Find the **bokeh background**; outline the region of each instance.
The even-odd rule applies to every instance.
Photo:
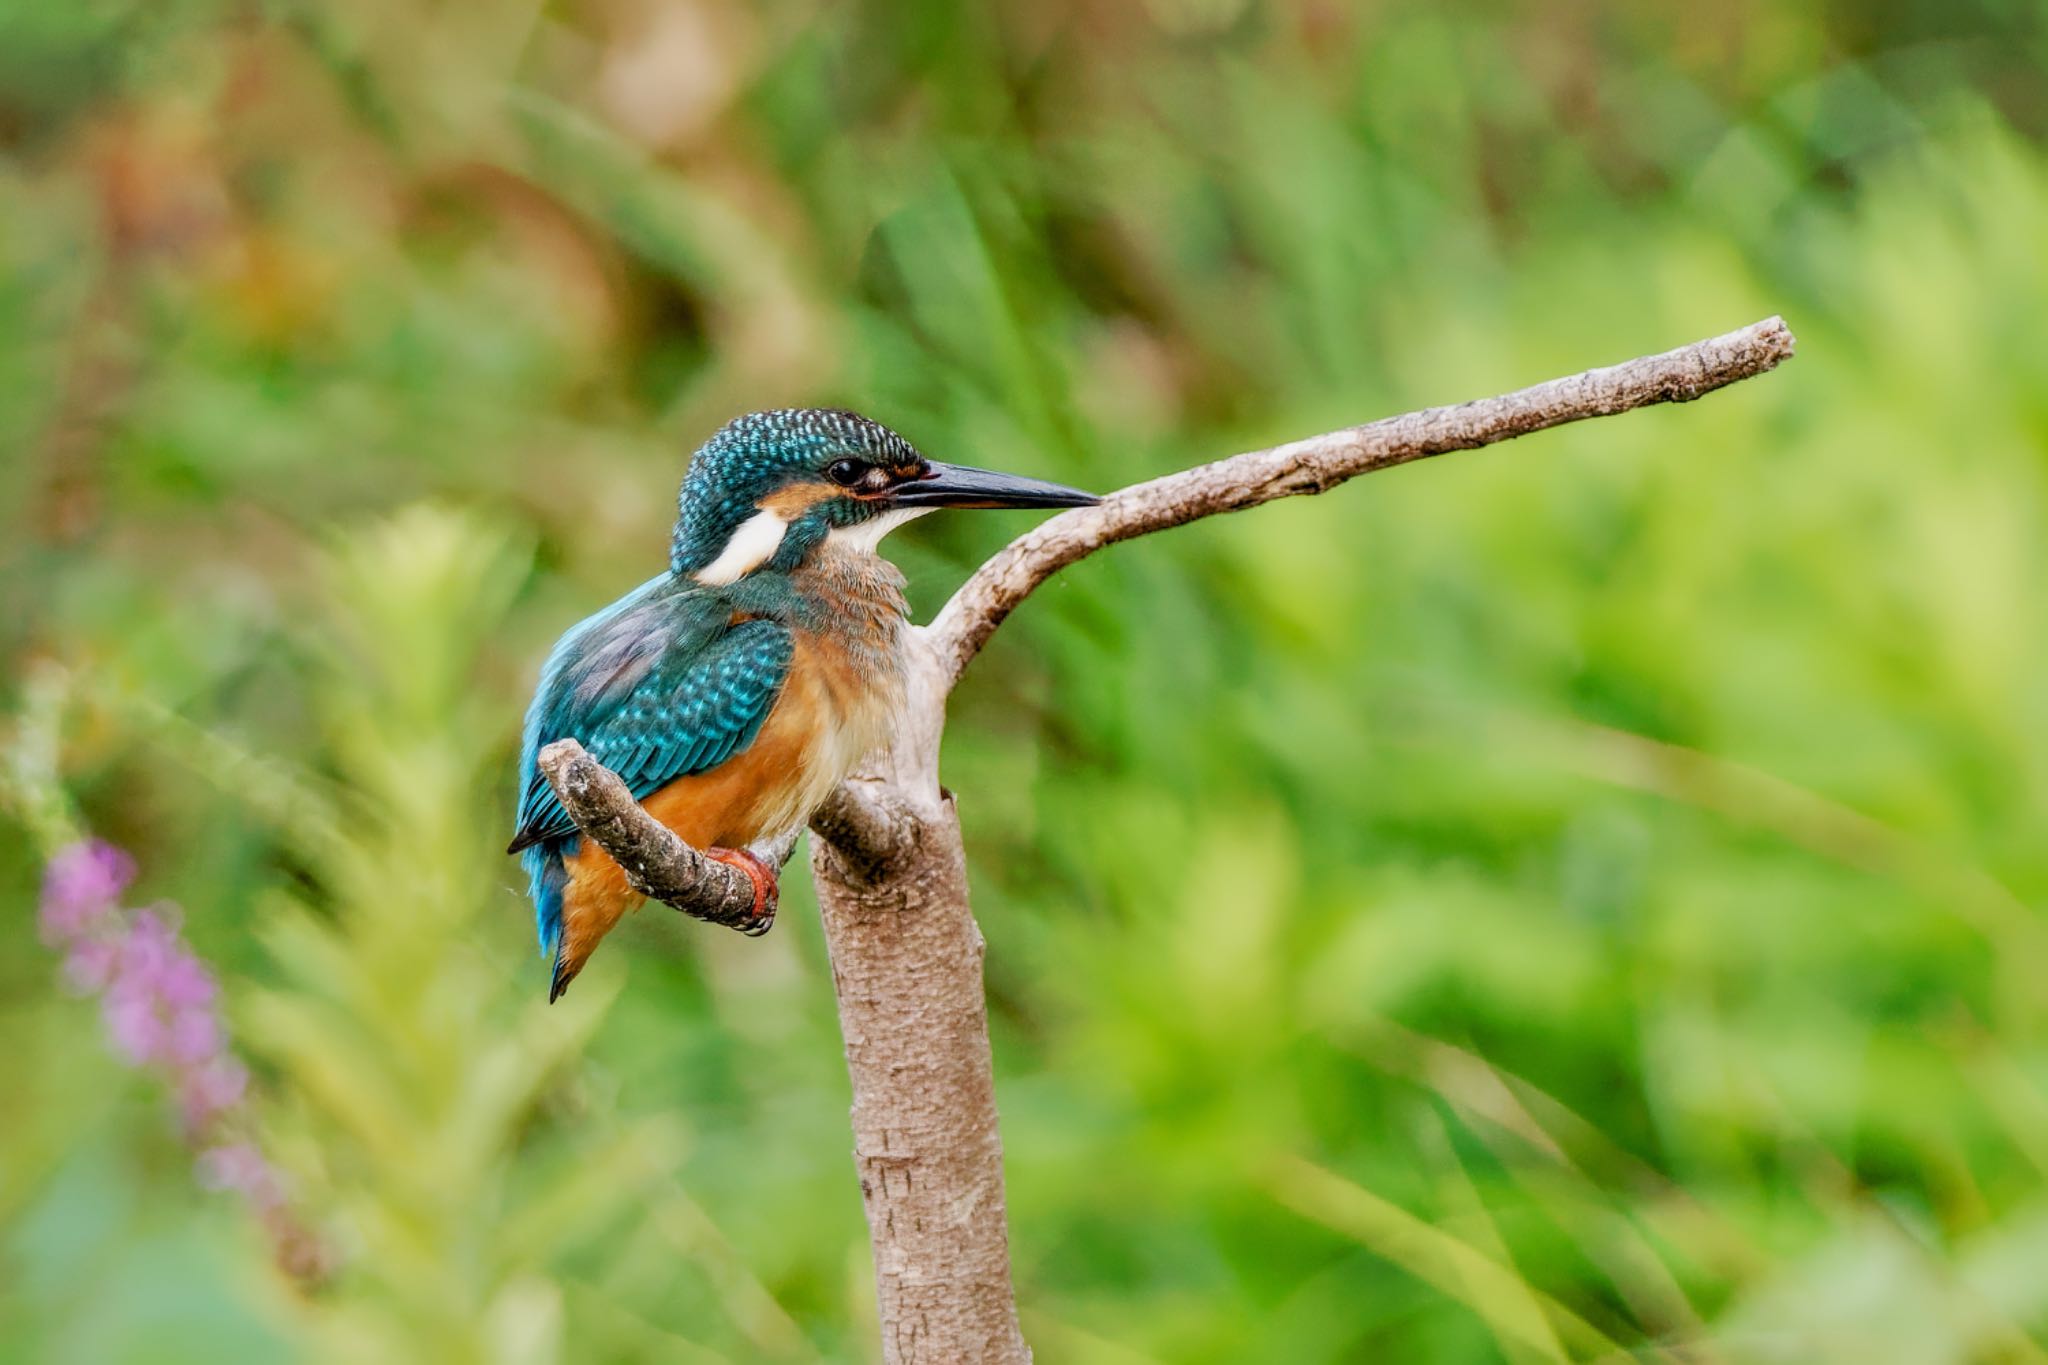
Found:
[[[505,841],[518,714],[553,635],[658,568],[686,454],[730,414],[830,401],[885,419],[934,454],[1107,488],[1253,445],[1544,379],[1785,313],[1802,349],[1781,372],[1712,397],[1440,460],[1117,549],[1067,572],[1010,622],[956,699],[944,767],[962,801],[988,963],[1023,1321],[1046,1362],[2037,1361],[2048,1350],[2048,211],[2048,10],[2028,0],[1461,3],[692,0],[0,0],[0,740],[11,754],[0,875],[0,1359],[28,1361],[872,1361],[877,1347],[829,977],[800,862],[776,933],[759,943],[646,912],[552,1011]],[[40,869],[71,821],[128,850],[212,973],[252,1082],[243,1112],[326,1269],[306,1288],[243,1201],[201,1179],[161,1074],[128,1066],[35,927]],[[922,613],[1024,520],[963,513],[893,539]]]

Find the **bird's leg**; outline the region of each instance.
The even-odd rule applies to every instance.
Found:
[[[702,851],[707,858],[735,867],[745,873],[753,884],[754,900],[748,923],[736,927],[747,936],[763,935],[772,927],[779,900],[778,873],[767,862],[749,850],[709,847]]]

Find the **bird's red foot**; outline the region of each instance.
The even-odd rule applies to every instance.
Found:
[[[749,850],[712,847],[703,850],[706,857],[736,868],[745,873],[753,885],[754,899],[749,921],[736,927],[747,936],[759,936],[766,933],[772,926],[778,905],[779,891],[777,871]]]

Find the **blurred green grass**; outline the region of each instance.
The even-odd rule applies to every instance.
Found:
[[[1069,570],[1004,630],[956,700],[948,747],[986,929],[1021,1302],[1044,1360],[2038,1360],[2048,1339],[2048,937],[2048,609],[2043,606],[2048,283],[2043,10],[2036,4],[1777,5],[1684,13],[1627,5],[1272,7],[1232,0],[1099,6],[264,3],[0,2],[0,645],[10,680],[54,660],[72,681],[65,770],[90,825],[128,847],[223,971],[278,1156],[344,1259],[334,1285],[297,1297],[226,1201],[196,1189],[157,1096],[114,1064],[30,937],[35,851],[0,841],[19,941],[0,978],[0,1359],[870,1360],[873,1317],[825,958],[802,894],[760,944],[643,915],[567,1010],[548,1011],[503,836],[518,711],[547,642],[658,563],[685,453],[726,415],[773,403],[847,402],[934,452],[1106,488],[1247,446],[1570,372],[1785,312],[1802,348],[1784,372],[1715,397],[1456,457],[1121,549]],[[1019,523],[966,515],[892,540],[923,612]]]

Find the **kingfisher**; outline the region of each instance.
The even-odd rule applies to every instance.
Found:
[[[1055,483],[929,460],[895,431],[840,409],[783,409],[736,417],[695,451],[682,482],[667,570],[568,630],[552,648],[526,715],[521,758],[522,795],[508,854],[520,854],[529,877],[542,955],[551,960],[550,1003],[561,996],[607,932],[643,899],[605,850],[582,837],[536,764],[540,750],[557,739],[572,738],[620,777],[652,816],[705,855],[743,871],[754,885],[755,932],[766,931],[774,902],[777,871],[751,850],[800,831],[818,805],[882,740],[905,689],[903,576],[877,552],[885,534],[937,508],[1065,508],[1095,504],[1096,496]]]

